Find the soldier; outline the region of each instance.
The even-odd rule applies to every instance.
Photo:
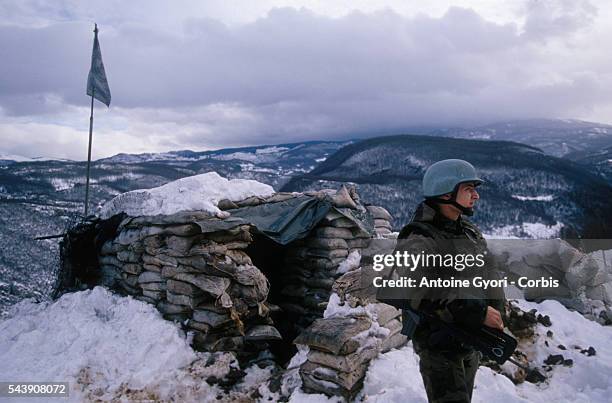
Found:
[[[429,402],[470,402],[476,373],[480,359],[480,353],[454,338],[442,321],[458,325],[467,330],[478,328],[483,325],[503,330],[502,312],[505,313],[503,290],[479,291],[467,297],[464,290],[459,293],[452,290],[421,289],[406,291],[411,293],[408,299],[401,302],[382,300],[402,308],[403,324],[402,333],[412,338],[415,351],[420,356],[420,369]],[[438,253],[452,249],[454,253],[486,254],[486,242],[477,227],[464,217],[472,215],[474,206],[480,198],[476,188],[483,183],[470,163],[455,158],[434,163],[426,171],[423,180],[423,192],[425,200],[418,205],[411,222],[402,229],[398,237],[398,248],[413,253]],[[455,278],[473,276],[474,272],[451,270],[451,275]],[[485,277],[495,277],[491,272],[492,259],[488,256]],[[440,277],[449,276],[449,270],[439,272],[435,274]]]

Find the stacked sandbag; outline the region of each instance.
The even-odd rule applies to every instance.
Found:
[[[400,334],[401,324],[399,311],[389,305],[383,304],[371,304],[365,309],[348,310],[345,316],[338,315],[317,320],[297,337],[294,343],[309,346],[308,360],[299,368],[303,384],[302,388],[309,393],[323,393],[329,396],[341,396],[349,400],[355,396],[361,387],[370,361],[380,353],[402,345],[406,342],[406,338]]]
[[[285,263],[286,269],[282,276],[282,287],[281,294],[283,298],[283,302],[279,304],[284,311],[297,317],[296,328],[298,332],[310,325],[314,320],[321,317],[329,299],[334,281],[343,274],[340,266],[344,263],[359,262],[360,251],[367,247],[373,235],[366,230],[356,221],[343,214],[337,209],[333,207],[327,214],[318,224],[306,238],[296,241],[289,245],[286,254]],[[342,186],[341,190],[331,196],[334,207],[345,208],[350,205],[363,208],[355,203],[346,188]]]
[[[331,208],[306,237],[288,244],[283,251],[284,270],[274,280],[274,285],[279,291],[278,307],[266,302],[269,291],[268,280],[246,253],[246,249],[253,241],[247,219],[233,219],[231,210],[284,201],[301,195],[296,193],[278,193],[266,198],[254,196],[241,201],[220,200],[218,206],[222,211],[214,215],[203,211],[183,212],[169,215],[128,217],[121,221],[113,236],[103,244],[99,257],[103,284],[157,306],[165,318],[181,322],[193,335],[193,346],[208,351],[239,351],[265,349],[268,341],[282,339],[269,316],[271,308],[283,310],[289,324],[284,330],[293,330],[296,335],[322,316],[330,298],[334,281],[346,273],[358,268],[362,251],[370,245],[376,227],[389,227],[390,215],[383,209],[361,204],[353,186],[343,186],[338,190],[324,190],[305,194],[330,202]]]
[[[105,284],[144,301],[155,304],[165,318],[180,321],[193,333],[193,347],[208,351],[242,351],[250,348],[258,350],[267,348],[267,341],[281,339],[268,316],[269,310],[265,302],[269,291],[269,282],[244,251],[252,241],[249,225],[224,226],[219,230],[219,218],[198,212],[162,216],[126,218],[120,225],[115,238],[106,242],[102,247],[99,261]]]
[[[384,353],[392,349],[401,347],[408,341],[407,337],[401,333],[402,325],[401,311],[388,304],[378,303],[374,303],[369,310],[379,325],[380,326],[389,330],[382,340],[380,351]]]
[[[374,220],[374,227],[376,234],[380,236],[384,236],[392,233],[392,217],[389,212],[385,209],[381,207],[377,206],[366,206],[367,211],[371,214]]]
[[[298,336],[294,343],[309,346],[308,360],[300,367],[300,375],[302,379],[304,391],[311,393],[323,393],[330,396],[342,396],[349,400],[353,398],[362,386],[364,376],[367,370],[367,363],[378,354],[379,345],[371,344],[362,348],[359,336],[368,331],[372,325],[371,319],[367,318],[334,317],[325,319],[318,319]]]
[[[332,287],[332,293],[323,317],[316,320],[295,339],[294,343],[309,346],[308,360],[300,367],[300,373],[305,393],[323,393],[329,396],[341,396],[350,401],[361,388],[370,361],[379,354],[403,346],[408,339],[400,333],[402,328],[401,311],[390,305],[376,302],[375,297],[362,280],[362,267],[357,267],[349,270],[336,279]]]

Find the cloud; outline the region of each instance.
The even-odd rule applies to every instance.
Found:
[[[171,25],[157,26],[149,23],[160,19],[159,3],[154,2],[146,23],[125,17],[136,12],[129,7],[123,15],[111,7],[102,10],[108,25],[100,25],[100,44],[113,99],[110,110],[97,103],[95,129],[101,138],[94,150],[100,156],[117,152],[156,151],[181,148],[204,148],[397,133],[409,127],[487,123],[495,120],[540,117],[585,117],[597,110],[604,118],[612,103],[612,95],[601,89],[612,85],[611,60],[601,54],[603,42],[584,35],[589,29],[605,38],[609,13],[602,13],[588,3],[562,0],[553,7],[550,2],[529,2],[516,22],[495,22],[468,8],[451,7],[440,17],[422,14],[407,16],[388,9],[367,13],[356,11],[334,18],[303,8],[273,8],[265,16],[244,24],[227,24],[215,19],[170,12]],[[24,154],[28,135],[46,128],[69,139],[87,130],[88,104],[85,87],[92,42],[91,23],[71,20],[84,13],[78,10],[47,12],[55,22],[30,26],[0,25],[0,126],[1,151]],[[66,155],[80,156],[81,139],[72,145],[65,141]],[[45,150],[39,141],[32,141],[32,150]],[[41,127],[26,124],[33,121],[47,126]]]
[[[592,25],[597,14],[597,8],[588,1],[584,0],[558,0],[554,2],[550,1],[528,0],[526,7],[526,18],[524,26],[525,35],[533,39],[544,40],[553,37],[568,37],[568,34],[588,28]]]

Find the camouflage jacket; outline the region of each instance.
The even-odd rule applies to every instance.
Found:
[[[468,290],[448,288],[441,289],[419,288],[405,290],[406,298],[403,318],[405,322],[411,320],[411,316],[407,314],[409,310],[421,314],[421,320],[416,323],[412,337],[416,344],[444,351],[455,351],[467,349],[452,339],[435,321],[427,318],[434,316],[444,321],[456,324],[467,329],[479,327],[483,324],[488,306],[495,307],[504,317],[505,311],[503,290],[494,288],[486,290],[479,288],[472,288]],[[476,275],[487,279],[498,278],[499,274],[495,261],[488,251],[486,241],[476,226],[466,219],[460,216],[456,222],[445,217],[424,201],[417,208],[410,223],[403,228],[398,237],[398,244],[396,251],[406,251],[414,254],[471,255],[484,255],[484,266],[479,269],[445,269],[438,267],[423,269],[432,273],[432,277],[438,278],[473,279]],[[411,274],[423,277],[423,271],[417,274],[417,270]]]

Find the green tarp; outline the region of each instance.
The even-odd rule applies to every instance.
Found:
[[[240,218],[256,227],[258,231],[280,244],[285,245],[295,240],[306,237],[311,230],[322,220],[332,207],[331,202],[308,196],[300,196],[295,198],[280,202],[263,204],[251,207],[245,207],[229,210],[232,218]]]

